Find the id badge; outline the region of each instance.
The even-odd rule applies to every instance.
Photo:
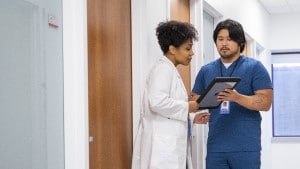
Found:
[[[220,114],[230,114],[230,102],[228,101],[223,101],[221,104],[220,110]]]

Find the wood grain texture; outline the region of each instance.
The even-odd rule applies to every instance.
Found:
[[[131,66],[131,13],[130,0],[87,0],[88,12],[88,60],[89,104],[89,134],[95,139],[90,144],[90,169],[129,169],[131,166],[132,144],[132,111]]]

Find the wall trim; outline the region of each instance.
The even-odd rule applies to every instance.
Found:
[[[89,169],[89,157],[88,126],[88,90],[87,79],[88,77],[87,70],[87,11],[86,0],[79,0],[75,1],[69,0],[63,0],[63,46],[64,68],[64,128],[65,150],[65,169]]]

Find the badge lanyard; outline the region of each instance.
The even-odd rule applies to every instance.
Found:
[[[230,114],[230,101],[223,101],[220,108],[220,114]],[[240,58],[241,56],[233,63],[234,65],[234,66],[229,76],[230,77],[231,77],[237,66]],[[221,77],[223,77],[223,73],[222,69],[223,63],[221,62],[221,58],[220,61],[220,69]]]
[[[230,77],[231,77],[235,70],[238,64],[241,57],[241,56],[234,62],[232,63],[235,64],[229,76]],[[221,77],[223,77],[223,73],[222,68],[223,64],[220,58],[220,69]]]

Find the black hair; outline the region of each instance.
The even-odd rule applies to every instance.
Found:
[[[214,31],[213,36],[214,41],[216,44],[217,37],[219,32],[223,29],[227,29],[229,33],[229,37],[234,41],[237,42],[240,47],[240,52],[243,52],[244,48],[245,48],[246,40],[244,32],[242,25],[238,22],[230,19],[225,19],[227,20],[222,21],[219,23],[217,25]]]
[[[164,54],[168,52],[170,44],[176,47],[178,47],[188,40],[197,40],[197,31],[192,24],[186,22],[182,22],[173,20],[171,21],[163,22],[159,23],[157,28],[156,29],[156,34],[160,47]]]

